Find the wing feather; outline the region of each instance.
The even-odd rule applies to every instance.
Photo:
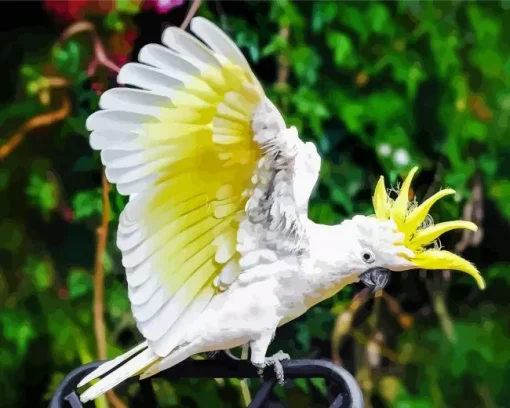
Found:
[[[193,32],[199,37],[214,51],[222,55],[231,61],[243,68],[247,71],[251,72],[251,69],[246,59],[232,40],[221,30],[207,19],[200,17],[195,17],[190,24],[191,31]]]
[[[255,112],[267,100],[259,83],[241,52],[225,33],[204,18],[194,18],[191,28],[206,44],[177,27],[166,28],[162,36],[163,45],[149,44],[140,51],[137,62],[125,64],[118,76],[118,82],[138,88],[115,88],[104,93],[99,101],[102,111],[94,113],[87,121],[91,146],[100,151],[108,180],[116,185],[121,194],[131,196],[119,219],[117,245],[122,253],[122,262],[126,269],[129,296],[135,320],[151,351],[163,357],[173,350],[216,293],[225,289],[236,280],[242,270],[238,244],[239,223],[245,214],[249,198],[259,177],[264,144],[257,141],[253,130],[254,126],[265,131],[264,122],[259,116],[253,124]],[[281,115],[268,125],[279,132]]]
[[[182,30],[170,28],[163,33],[162,42],[168,47],[152,44],[143,47],[139,55],[139,63],[128,63],[119,73],[117,81],[140,89],[118,88],[107,91],[101,96],[100,105],[103,110],[92,115],[87,121],[93,148],[100,150],[107,177],[124,194],[137,194],[126,206],[119,220],[117,244],[122,253],[122,262],[125,267],[132,310],[140,331],[149,341],[149,348],[163,357],[175,346],[187,324],[199,315],[218,289],[218,282],[224,285],[232,282],[241,270],[235,260],[237,223],[235,215],[244,209],[246,197],[243,193],[249,186],[260,152],[254,141],[250,123],[252,111],[264,96],[247,65],[232,48],[226,56],[228,42],[216,39],[216,52]]]
[[[174,49],[185,56],[193,58],[203,63],[207,67],[211,66],[212,67],[221,68],[222,65],[215,54],[203,44],[199,41],[184,31],[176,27],[169,27],[163,32],[162,39],[162,43],[170,48]]]
[[[178,79],[188,79],[192,76],[199,76],[201,72],[206,66],[198,60],[188,57],[186,57],[168,48],[158,44],[149,44],[141,48],[138,58],[139,62],[164,70],[173,76]]]

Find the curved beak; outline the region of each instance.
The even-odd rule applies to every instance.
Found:
[[[384,268],[376,267],[371,269],[370,269],[360,275],[360,280],[370,289],[374,292],[384,288],[389,282],[390,278],[390,270]]]

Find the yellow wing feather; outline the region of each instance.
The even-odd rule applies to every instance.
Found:
[[[224,288],[223,283],[232,281],[239,271],[236,251],[239,214],[244,212],[253,175],[262,154],[259,146],[253,139],[251,124],[253,111],[265,98],[263,90],[239,50],[214,26],[199,21],[194,25],[197,31],[210,44],[211,50],[178,28],[169,28],[163,35],[163,43],[170,48],[152,44],[142,48],[139,57],[140,63],[126,64],[119,74],[118,81],[141,89],[114,89],[103,94],[100,104],[105,110],[92,115],[87,124],[92,131],[91,144],[100,150],[109,180],[116,183],[120,193],[132,196],[120,218],[117,242],[126,272],[133,315],[142,334],[147,338],[150,349],[160,356],[166,356],[178,343],[186,323],[182,318],[195,320],[217,291]],[[174,331],[174,323],[179,327],[179,334]]]
[[[214,294],[209,289],[220,274],[225,264],[235,255],[238,222],[235,215],[244,209],[247,198],[241,194],[250,187],[251,180],[261,150],[253,141],[253,135],[250,124],[252,111],[262,99],[263,94],[254,95],[254,86],[243,86],[250,83],[250,76],[239,67],[225,60],[221,68],[210,66],[206,73],[189,81],[173,95],[171,108],[163,108],[157,124],[151,123],[147,132],[148,137],[143,147],[148,156],[147,161],[153,162],[152,173],[158,175],[154,182],[154,189],[142,215],[146,239],[138,248],[140,251],[125,255],[128,265],[135,266],[133,259],[143,259],[142,253],[148,254],[154,273],[159,274],[159,280],[166,293],[166,298],[149,306],[152,310],[149,314],[146,308],[144,315],[151,314],[150,318],[139,322],[138,326],[156,352],[165,355],[174,344],[170,345],[165,340],[165,335],[182,312],[204,293]],[[188,213],[182,211],[180,198],[187,199],[199,196],[204,203]],[[226,237],[219,246],[214,244],[219,236]]]

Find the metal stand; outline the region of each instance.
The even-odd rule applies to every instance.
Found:
[[[144,402],[144,407],[159,407],[152,385],[152,378],[163,378],[167,380],[176,380],[184,378],[249,378],[256,379],[260,378],[254,366],[247,360],[241,360],[226,351],[219,354],[216,358],[209,360],[187,360],[172,368],[140,382],[140,389]],[[329,406],[331,408],[364,408],[363,395],[354,377],[343,368],[327,360],[287,360],[282,362],[286,379],[311,378],[322,378],[338,386],[340,391]],[[76,392],[76,387],[79,381],[102,364],[104,362],[100,361],[85,365],[74,370],[66,376],[55,392],[48,408],[84,408]],[[268,367],[264,374],[264,382],[250,403],[249,408],[262,408],[264,404],[269,398],[276,382],[272,367]]]

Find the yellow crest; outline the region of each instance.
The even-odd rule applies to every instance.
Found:
[[[461,271],[470,274],[476,281],[481,289],[485,289],[485,281],[475,266],[460,256],[433,246],[438,237],[448,231],[455,229],[468,229],[475,232],[478,228],[474,223],[460,220],[445,222],[434,225],[426,222],[431,208],[438,200],[448,195],[455,194],[455,190],[447,189],[439,191],[419,205],[413,200],[409,201],[409,193],[411,182],[418,168],[414,167],[404,181],[396,199],[390,198],[385,187],[384,177],[381,176],[374,191],[373,202],[376,217],[381,220],[393,220],[397,226],[398,230],[405,235],[403,244],[414,253],[413,257],[402,255],[418,268],[429,269],[449,269]]]

